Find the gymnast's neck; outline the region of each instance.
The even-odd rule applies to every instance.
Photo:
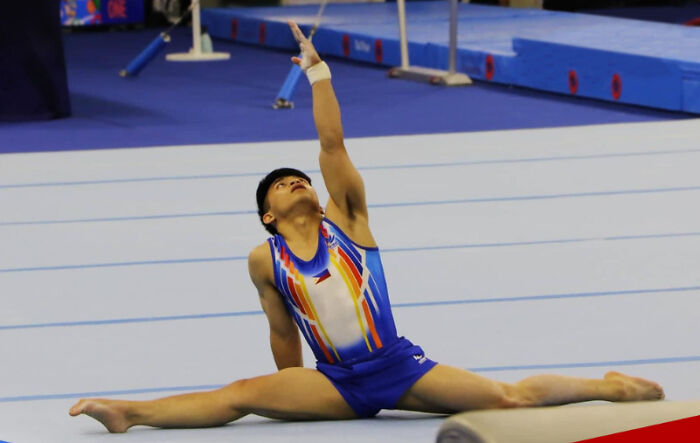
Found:
[[[308,257],[313,257],[318,247],[318,233],[319,227],[323,218],[322,214],[318,212],[299,214],[289,217],[277,221],[277,231],[282,235],[289,246],[296,255],[301,258]]]

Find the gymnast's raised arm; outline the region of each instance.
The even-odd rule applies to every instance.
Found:
[[[317,53],[312,44],[303,34],[295,23],[289,22],[295,38],[300,46],[302,58],[293,57],[292,61],[300,66],[306,73],[312,83],[313,105],[313,115],[321,147],[319,158],[320,167],[330,199],[326,208],[326,216],[338,224],[358,243],[369,246],[374,246],[374,241],[368,227],[368,213],[363,180],[351,161],[344,145],[340,109],[330,79],[330,72]]]

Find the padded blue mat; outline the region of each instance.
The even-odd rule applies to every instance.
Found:
[[[700,113],[700,28],[589,15],[527,9],[514,9],[461,3],[459,7],[459,69],[477,79],[529,87],[542,90],[664,109]],[[391,3],[337,4],[327,6],[315,43],[320,53],[388,66],[400,65],[396,4]],[[203,11],[202,19],[212,35],[248,43],[293,50],[296,46],[286,25],[286,20],[293,19],[307,31],[316,16],[318,5],[208,9]],[[446,69],[447,52],[449,8],[447,1],[407,2],[407,23],[411,64]]]

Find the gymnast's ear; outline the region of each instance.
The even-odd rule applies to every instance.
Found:
[[[263,224],[268,225],[275,222],[275,217],[268,211],[263,215],[262,220]]]

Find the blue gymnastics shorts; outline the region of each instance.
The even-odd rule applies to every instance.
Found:
[[[375,416],[381,409],[394,409],[398,401],[413,384],[436,365],[436,362],[426,358],[422,349],[402,336],[394,343],[370,354],[368,356],[334,364],[317,362],[317,369],[329,379],[358,416],[363,418]]]

